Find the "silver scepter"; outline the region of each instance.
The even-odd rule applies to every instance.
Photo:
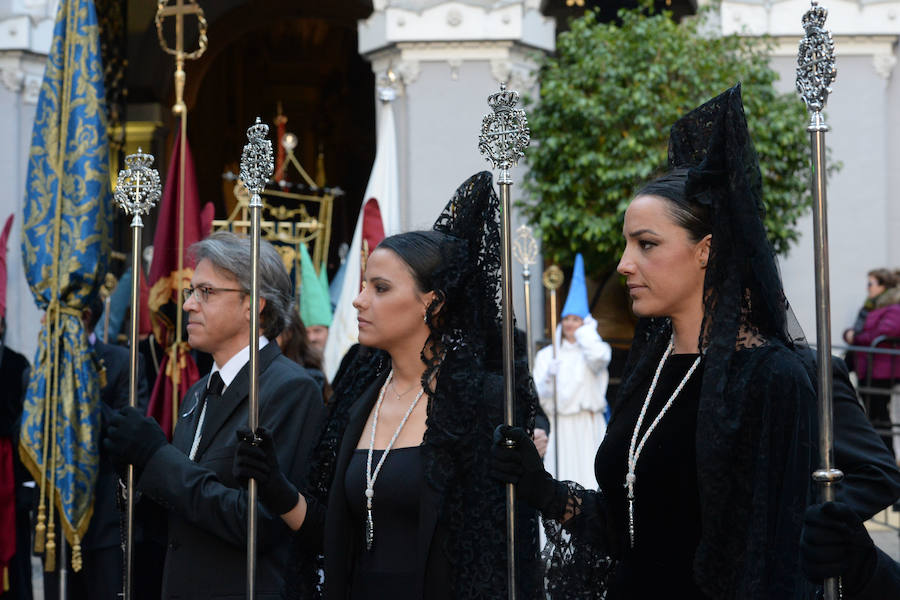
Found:
[[[478,143],[479,149],[499,172],[498,182],[500,191],[502,243],[501,260],[501,297],[504,391],[504,421],[509,426],[515,425],[514,396],[514,318],[512,305],[511,246],[510,190],[512,181],[509,171],[523,155],[530,140],[530,132],[524,110],[516,109],[519,98],[518,92],[506,89],[506,83],[501,83],[499,92],[488,96],[488,102],[492,112],[484,116]],[[510,600],[516,600],[515,533],[515,486],[508,483],[506,495],[508,567],[508,588]]]
[[[136,407],[138,390],[138,331],[140,304],[140,282],[142,246],[143,215],[147,215],[160,199],[160,180],[158,172],[152,166],[155,158],[151,155],[143,153],[139,147],[137,154],[128,155],[125,159],[126,168],[119,171],[114,197],[116,202],[126,213],[131,215],[132,245],[131,314],[129,336],[130,355],[129,376],[129,407]],[[124,599],[131,600],[133,587],[134,527],[134,465],[129,463],[126,476],[126,524]]]
[[[556,265],[551,265],[543,272],[542,283],[550,292],[550,328],[552,359],[556,361],[558,354],[558,346],[556,337],[557,319],[557,289],[564,283],[564,275],[561,269]],[[554,477],[559,478],[559,459],[558,396],[557,373],[553,377],[553,419],[552,432],[554,448]]]
[[[836,75],[833,40],[825,25],[827,10],[812,0],[811,7],[803,16],[802,23],[805,34],[799,45],[796,87],[810,114],[808,127],[812,153],[812,180],[816,311],[818,388],[819,396],[819,441],[820,467],[811,475],[820,486],[822,501],[834,501],[835,487],[844,474],[834,466],[833,414],[829,270],[827,229],[825,133],[829,130],[822,113]],[[839,597],[839,578],[829,578],[824,581],[824,599],[833,600]]]
[[[530,285],[530,279],[531,273],[529,267],[535,264],[538,250],[536,241],[529,226],[521,225],[516,231],[516,235],[512,245],[512,252],[514,257],[523,267],[522,275],[523,279],[526,328],[526,339],[529,370],[533,369],[534,355]]]
[[[260,195],[273,172],[274,165],[272,144],[267,137],[269,129],[258,116],[255,123],[247,131],[248,142],[243,148],[240,165],[240,177],[250,194],[251,285],[249,358],[250,376],[248,421],[250,431],[255,435],[258,426],[259,414],[259,304],[259,267],[262,201]],[[256,550],[257,532],[257,482],[251,478],[248,483],[247,589],[246,599],[251,600],[255,598]]]

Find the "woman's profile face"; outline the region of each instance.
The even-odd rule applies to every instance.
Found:
[[[696,243],[690,239],[688,231],[674,221],[668,209],[669,200],[654,196],[638,196],[630,204],[625,214],[623,232],[625,239],[625,249],[616,270],[625,277],[635,314],[641,317],[677,316],[692,314],[702,310],[703,282],[711,235]]]
[[[424,319],[426,307],[433,297],[433,291],[423,294],[419,292],[408,265],[393,251],[385,248],[376,248],[368,259],[363,280],[364,287],[352,304],[358,310],[359,342],[364,345],[389,351],[405,344],[414,343],[421,347],[429,331]]]
[[[880,283],[876,278],[872,276],[868,276],[867,286],[867,290],[868,298],[874,298],[886,290],[886,287]]]

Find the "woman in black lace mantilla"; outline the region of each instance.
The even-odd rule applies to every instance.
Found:
[[[500,426],[495,433],[492,470],[499,480],[517,483],[518,496],[542,512],[547,531],[548,591],[553,598],[733,598],[766,600],[801,597],[804,589],[797,564],[802,515],[810,496],[814,457],[815,393],[788,329],[790,313],[762,220],[761,175],[736,86],[689,113],[672,127],[669,146],[670,172],[639,191],[625,213],[625,248],[618,270],[625,278],[639,320],[616,408],[595,460],[599,490],[585,490],[570,482],[556,482],[544,471],[524,432]],[[520,442],[510,451],[501,442],[505,436]]]
[[[386,237],[371,254],[367,263],[363,290],[354,302],[360,321],[359,344],[350,350],[335,378],[330,411],[310,460],[310,471],[299,491],[279,474],[271,458],[273,441],[261,431],[262,444],[240,443],[235,458],[235,476],[258,478],[261,500],[265,508],[280,515],[295,532],[294,555],[288,563],[287,598],[374,599],[494,599],[507,597],[504,490],[489,477],[490,448],[494,426],[503,421],[499,297],[499,205],[489,173],[479,173],[462,184],[432,229]],[[537,566],[537,514],[526,507],[520,511],[519,577],[525,598],[537,598],[541,571]],[[537,399],[527,371],[524,347],[517,347],[517,421],[532,429]]]

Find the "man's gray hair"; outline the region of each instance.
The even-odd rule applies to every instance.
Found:
[[[268,339],[273,341],[289,323],[293,296],[291,281],[278,252],[271,243],[260,239],[259,276],[259,296],[267,301],[260,317],[263,333]],[[202,260],[208,260],[216,270],[225,273],[236,281],[241,288],[249,294],[251,283],[251,246],[249,238],[227,231],[216,231],[205,239],[192,245],[189,251],[197,264]]]

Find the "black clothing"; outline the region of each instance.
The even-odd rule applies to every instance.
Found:
[[[172,444],[160,448],[148,462],[137,484],[138,489],[168,511],[168,546],[162,584],[164,599],[210,599],[242,596],[246,586],[247,493],[232,476],[232,465],[237,429],[246,428],[248,416],[249,364],[245,364],[214,406],[207,406],[204,430],[194,461],[188,458],[199,414],[198,403],[202,392],[206,389],[208,376],[203,378],[190,388],[184,400]],[[321,392],[302,367],[282,356],[276,343],[270,342],[259,353],[260,381],[260,425],[270,430],[279,442],[279,463],[292,481],[299,482],[301,470],[306,467],[307,448],[319,430],[322,407]],[[282,584],[282,573],[290,532],[281,519],[260,507],[258,525],[257,598],[264,600],[277,598]]]
[[[674,589],[680,597],[705,598],[694,582],[692,562],[700,536],[700,501],[697,481],[695,439],[697,412],[702,374],[701,362],[648,438],[638,458],[635,489],[635,547],[630,549],[628,525],[628,501],[624,483],[627,470],[627,458],[634,428],[650,385],[649,380],[628,398],[621,400],[595,458],[595,471],[600,488],[605,492],[611,522],[617,525],[621,556],[609,584],[609,598],[665,597]],[[638,443],[699,355],[682,354],[670,356],[664,366],[638,435]]]
[[[392,449],[380,470],[374,486],[375,495],[373,499],[374,542],[371,551],[362,546],[354,560],[350,598],[354,600],[377,600],[383,598],[416,600],[418,596],[414,595],[416,575],[412,549],[416,547],[422,490],[425,484],[420,446]],[[365,531],[367,517],[365,492],[368,449],[355,449],[345,474],[346,499],[356,531]],[[384,450],[374,450],[372,458],[372,471],[376,468]]]
[[[877,560],[875,570],[871,578],[862,590],[853,595],[844,594],[845,600],[881,600],[900,597],[900,565],[876,546]]]
[[[698,553],[708,528],[728,529],[729,535],[716,535],[729,554],[719,558],[728,565],[730,579],[736,579],[735,587],[722,593],[712,593],[701,583],[696,552],[692,564],[692,579],[709,598],[796,598],[806,589],[798,568],[800,529],[804,510],[810,494],[815,449],[809,439],[815,422],[815,400],[808,374],[795,353],[773,340],[765,345],[736,352],[722,397],[732,412],[717,416],[733,426],[739,417],[740,428],[734,433],[735,445],[704,435],[704,417],[701,392],[696,431],[696,463],[701,525]],[[546,522],[552,552],[549,576],[552,597],[601,597],[603,581],[615,576],[616,566],[605,559],[613,546],[627,534],[627,522],[611,516],[618,509],[614,500],[625,480],[613,477],[612,486],[593,493],[568,481],[567,511],[574,515],[563,528],[572,534],[570,542],[561,538],[558,523]],[[716,481],[702,475],[712,453],[724,455],[734,467]],[[669,337],[665,335],[652,351],[646,348],[649,375],[631,389],[646,388]],[[640,500],[643,488],[654,487],[652,477],[666,477],[672,463],[664,462],[663,471],[649,478],[637,474],[636,495]],[[620,415],[628,415],[627,402],[618,403],[609,426],[619,428]],[[657,578],[658,567],[635,564],[645,578]],[[712,497],[717,505],[726,502],[733,508],[731,513],[709,512]],[[660,486],[661,502],[683,502]],[[641,535],[642,510],[635,510],[636,532]],[[612,531],[613,543],[608,543],[609,528],[625,527],[625,533]],[[700,390],[708,374],[705,356]],[[678,560],[662,552],[657,560]],[[741,521],[735,521],[734,514],[748,515]]]
[[[847,365],[842,359],[832,356],[832,370],[834,446],[834,459],[836,467],[844,473],[844,477],[836,488],[836,500],[849,505],[864,522],[900,499],[900,469],[867,418],[850,381]],[[819,381],[815,375],[815,352],[808,349],[800,354],[816,385]]]
[[[383,371],[350,409],[349,419],[336,458],[335,473],[325,505],[313,495],[305,492],[308,504],[307,514],[303,525],[296,535],[296,543],[302,548],[323,548],[327,598],[342,600],[349,597],[354,560],[365,548],[363,527],[358,524],[348,503],[348,493],[345,487],[346,473],[380,389],[387,377],[387,371]],[[448,562],[442,550],[442,542],[448,533],[438,521],[440,495],[429,485],[423,485],[418,502],[416,540],[403,559],[403,564],[411,564],[415,570],[415,580],[409,592],[411,598],[437,598],[450,600],[453,596]],[[381,530],[376,517],[376,544]],[[377,498],[373,507],[379,506]]]

